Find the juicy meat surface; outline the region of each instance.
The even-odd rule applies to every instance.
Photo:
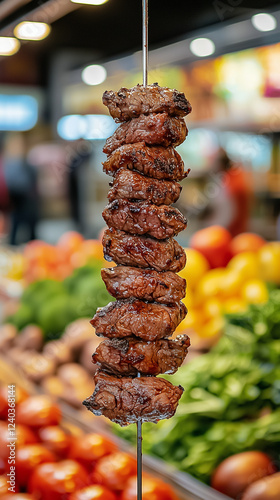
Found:
[[[113,261],[120,264],[144,268],[153,268],[159,271],[167,271],[179,272],[186,266],[186,255],[184,249],[179,245],[177,241],[172,238],[165,240],[158,240],[143,236],[135,236],[113,228],[105,229],[102,241],[104,252],[104,256],[107,261]]]
[[[130,89],[122,88],[117,92],[111,91],[105,91],[103,95],[103,104],[108,107],[110,114],[115,120],[120,122],[129,120],[143,114],[166,112],[171,115],[184,116],[190,113],[192,108],[189,102],[183,93],[173,89],[161,87],[156,83],[148,86],[138,85]]]
[[[188,174],[190,170],[184,171],[184,164],[182,159],[175,149],[172,147],[152,146],[148,146],[143,142],[132,144],[125,144],[114,151],[103,164],[103,170],[106,174],[114,176],[120,168],[126,168],[130,170],[136,170],[151,178],[172,180],[179,181],[185,178]]]
[[[180,196],[181,188],[180,184],[175,181],[170,181],[148,178],[137,172],[131,171],[124,168],[119,170],[116,175],[114,180],[113,185],[108,194],[108,199],[110,203],[116,199],[141,200],[148,201],[157,205],[161,205],[164,204],[169,205],[176,202]]]
[[[186,280],[174,273],[169,271],[162,272],[160,273],[151,269],[143,269],[127,266],[118,266],[111,268],[103,268],[101,271],[101,276],[109,293],[114,297],[118,299],[127,299],[132,297],[153,302],[154,301],[167,304],[173,303],[179,301],[185,297],[186,287]]]
[[[161,145],[166,147],[171,146],[177,146],[185,140],[187,133],[187,128],[184,119],[176,117],[171,117],[166,113],[157,113],[159,114],[142,115],[120,125],[113,134],[112,136],[107,139],[104,147],[103,152],[107,154],[111,154],[116,149],[124,144],[128,144],[140,142],[142,141],[150,145]]]
[[[144,235],[146,234],[160,240],[168,238],[178,234],[178,233],[186,228],[187,224],[187,220],[177,208],[163,205],[159,206],[145,202],[132,202],[125,200],[115,200],[106,207],[102,214],[104,219],[108,226],[133,234]]]
[[[184,389],[180,386],[175,386],[165,379],[153,377],[128,378],[126,377],[118,378],[100,371],[94,376],[95,386],[95,390],[93,394],[82,403],[97,416],[103,415],[112,421],[124,426],[131,423],[135,423],[140,419],[144,422],[156,422],[161,419],[169,418],[173,416],[176,410],[180,398]]]
[[[102,369],[117,375],[130,376],[137,376],[137,371],[144,375],[172,374],[176,372],[183,362],[187,354],[190,341],[188,335],[181,335],[172,340],[164,339],[151,342],[152,341],[144,342],[134,337],[129,337],[125,339],[105,339],[97,348],[92,357],[93,363],[101,364]]]
[[[146,341],[151,341],[170,336],[185,317],[187,313],[187,309],[182,302],[168,305],[154,303],[150,303],[133,299],[127,300],[120,300],[110,303],[102,308],[98,308],[96,313],[91,322],[96,331],[96,335],[111,338],[125,338],[134,335]]]

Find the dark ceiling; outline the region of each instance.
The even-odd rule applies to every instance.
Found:
[[[89,56],[94,55],[95,61],[113,58],[121,54],[141,49],[141,0],[110,0],[102,6],[80,6],[75,10],[52,22],[52,31],[48,38],[39,42],[24,42],[18,54],[10,58],[0,58],[0,83],[12,83],[21,76],[22,83],[38,83],[42,85],[46,85],[49,65],[54,55],[63,50],[84,50]],[[264,1],[256,0],[196,0],[191,2],[186,0],[149,0],[149,47],[156,47],[179,38],[194,31],[235,18],[246,17],[257,12],[267,10],[271,7],[280,5],[279,1],[268,0]],[[11,29],[20,20],[29,18],[35,9],[46,9],[49,0],[24,0],[22,6],[5,17],[1,16],[1,9],[8,0],[0,0],[0,33],[7,33],[7,28]],[[64,5],[71,0],[56,0],[56,4]]]

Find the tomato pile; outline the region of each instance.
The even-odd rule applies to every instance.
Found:
[[[208,339],[217,337],[222,332],[224,325],[224,315],[246,311],[249,304],[261,304],[268,301],[268,292],[267,283],[272,283],[280,286],[280,242],[274,242],[268,243],[259,236],[251,233],[244,233],[232,238],[226,229],[218,226],[213,226],[197,232],[193,236],[190,243],[190,248],[186,248],[187,262],[185,269],[179,274],[187,280],[187,292],[184,301],[189,311],[187,316],[179,326],[176,333],[189,329],[194,330],[199,338]]]
[[[95,433],[85,434],[78,428],[70,424],[63,423],[60,409],[48,396],[38,395],[30,397],[17,387],[16,424],[17,443],[16,448],[16,493],[8,492],[7,474],[10,467],[8,463],[9,450],[7,446],[8,438],[8,425],[7,418],[8,412],[6,388],[0,387],[0,500],[136,500],[137,496],[136,485],[136,460],[128,454],[120,451],[113,441],[102,435]],[[144,473],[143,486],[143,500],[179,500],[169,485]]]

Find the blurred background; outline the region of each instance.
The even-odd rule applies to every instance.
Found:
[[[276,471],[275,497],[265,496],[263,484],[244,500],[280,500],[279,464],[280,424],[279,406],[280,304],[280,3],[272,0],[198,0],[194,2],[149,0],[149,82],[183,91],[194,109],[186,119],[189,132],[187,140],[177,148],[191,174],[182,183],[182,194],[176,205],[188,219],[188,228],[178,235],[178,241],[187,251],[187,267],[179,273],[188,283],[185,303],[189,312],[174,334],[189,333],[192,346],[186,363],[171,380],[186,388],[176,417],[155,426],[147,424],[144,431],[144,451],[172,465],[161,474],[172,483],[180,499],[222,500],[229,497],[239,499],[250,483]],[[112,438],[113,431],[134,444],[135,430],[132,425],[122,432],[98,419],[93,425],[79,403],[93,391],[92,375],[97,367],[91,363],[91,354],[100,341],[88,321],[98,308],[112,300],[100,277],[101,267],[114,265],[104,260],[101,241],[104,224],[101,213],[106,203],[110,179],[102,171],[104,143],[117,126],[102,103],[103,92],[142,83],[142,0],[0,0],[0,383],[0,425],[6,418],[7,383],[24,384],[25,397],[39,392],[75,408],[79,416],[64,408],[62,414],[79,422],[77,428],[64,427],[64,452],[49,443],[54,439],[40,437],[34,415],[35,442],[52,450],[59,460],[70,456],[91,471],[96,461],[96,444],[85,444],[77,451],[70,438],[101,429]],[[106,472],[112,467],[112,476],[98,478],[106,489],[102,496],[87,496],[88,500],[137,500],[125,482],[136,470],[126,467],[128,458],[116,459],[113,465],[104,464]],[[228,477],[224,469],[218,479],[215,471],[224,458],[253,451],[258,454],[238,458]],[[175,495],[156,484],[153,495],[144,500],[175,500]],[[19,490],[30,493],[27,482],[32,466],[20,463],[22,479]],[[150,472],[160,475],[163,465],[149,462]],[[115,448],[104,441],[101,456],[114,452]],[[0,452],[0,491],[6,469]],[[50,483],[51,497],[41,492],[40,500],[57,498]],[[223,496],[201,483],[210,484],[228,496]],[[124,479],[116,486],[115,479],[120,473]],[[89,454],[85,465],[85,445]],[[54,421],[46,418],[45,426]],[[78,496],[69,500],[84,500]],[[23,439],[20,446],[30,442]]]

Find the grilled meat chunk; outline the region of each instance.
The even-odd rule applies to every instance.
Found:
[[[114,176],[120,168],[126,168],[130,170],[136,170],[148,177],[159,179],[163,179],[179,181],[186,177],[190,170],[184,171],[184,164],[182,159],[173,147],[152,146],[148,146],[143,142],[132,144],[125,144],[114,151],[103,164],[103,170],[106,174]]]
[[[168,381],[162,378],[150,377],[128,378],[126,377],[118,378],[100,371],[94,376],[95,386],[95,390],[93,394],[82,403],[97,416],[103,415],[112,421],[124,426],[131,423],[135,423],[140,419],[144,422],[156,422],[162,419],[169,418],[173,416],[176,410],[180,398],[184,389],[180,386],[174,386]]]
[[[184,119],[176,117],[171,117],[166,113],[157,113],[159,114],[142,115],[120,125],[116,130],[112,136],[107,139],[104,147],[103,152],[107,154],[111,154],[116,149],[124,144],[130,144],[143,141],[147,144],[152,145],[173,146],[177,146],[183,142],[187,134],[187,128]]]
[[[127,299],[132,297],[153,302],[154,301],[161,303],[168,304],[179,301],[185,297],[186,285],[186,280],[174,273],[169,271],[159,273],[151,269],[141,269],[128,266],[117,266],[113,268],[103,268],[101,271],[101,276],[109,293],[114,297],[118,299]]]
[[[166,373],[171,374],[176,372],[183,362],[187,354],[190,341],[188,335],[181,335],[172,340],[164,339],[151,342],[152,341],[144,342],[134,337],[129,337],[125,339],[105,339],[97,348],[92,357],[93,363],[100,365],[102,369],[114,374],[124,376],[137,376],[137,371],[144,375],[156,375]]]
[[[178,209],[164,205],[158,206],[144,202],[130,202],[126,200],[116,200],[105,207],[102,214],[104,219],[108,226],[133,234],[144,235],[146,234],[160,240],[174,236],[187,227],[187,220]]]
[[[117,92],[111,91],[105,91],[103,95],[103,104],[108,107],[110,114],[116,121],[121,122],[129,120],[143,114],[167,112],[169,115],[184,116],[190,113],[192,108],[190,104],[183,93],[176,90],[164,87],[160,87],[157,83],[148,86],[138,85],[130,89],[122,88]]]
[[[118,230],[111,228],[105,230],[102,241],[104,252],[104,256],[107,261],[113,261],[120,264],[144,268],[153,268],[159,271],[167,271],[179,272],[185,267],[186,261],[186,255],[184,249],[179,245],[177,241],[172,238],[165,240],[158,240],[142,236],[134,236]]]
[[[90,323],[95,329],[96,335],[111,338],[125,338],[134,335],[146,341],[151,341],[170,336],[185,317],[187,313],[185,305],[181,302],[174,304],[167,305],[154,303],[150,303],[133,299],[128,300],[120,300],[110,303],[103,308],[99,308]]]
[[[128,170],[124,168],[118,171],[114,180],[113,185],[108,194],[108,199],[110,203],[116,199],[141,200],[148,201],[157,205],[165,204],[169,205],[176,202],[178,200],[182,187],[175,181],[158,180],[146,177],[139,173]]]

